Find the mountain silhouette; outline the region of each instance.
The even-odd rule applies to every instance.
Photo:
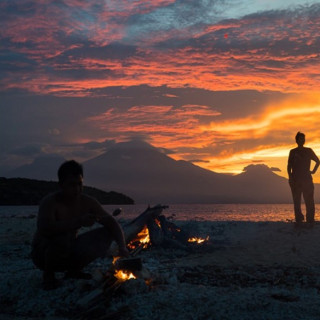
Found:
[[[290,203],[292,199],[287,179],[276,174],[265,164],[258,164],[254,165],[252,164],[244,168],[244,171],[240,174],[233,176],[234,186],[237,193],[239,203]]]
[[[242,173],[234,176],[214,172],[202,168],[189,162],[181,160],[175,160],[166,154],[166,150],[155,147],[141,140],[133,140],[127,142],[117,143],[100,155],[83,163],[84,169],[84,183],[106,191],[113,190],[127,195],[134,199],[136,203],[225,203],[291,203],[292,199],[287,179],[274,173],[273,169],[263,164],[250,165],[246,167]],[[10,177],[20,177],[49,180],[56,180],[56,172],[59,166],[65,159],[54,157],[44,158],[36,158],[32,164],[23,166],[12,171]],[[320,189],[319,185],[315,185],[315,199],[319,202]]]
[[[103,189],[108,189],[112,188],[118,191],[129,195],[137,202],[193,202],[215,202],[215,198],[213,194],[219,195],[221,202],[223,193],[221,184],[226,184],[226,181],[231,181],[230,177],[206,170],[185,161],[177,161],[169,157],[158,149],[142,141],[131,141],[129,142],[119,143],[103,154],[84,163],[85,179],[89,183]]]
[[[202,168],[186,161],[172,159],[161,150],[143,141],[130,141],[117,144],[106,152],[95,158],[84,163],[86,178],[90,184],[106,190],[112,188],[130,196],[138,203],[154,203],[158,202],[179,203],[291,203],[291,198],[290,190],[286,179],[277,175],[267,165],[249,165],[242,174],[234,176],[214,172]]]
[[[31,164],[27,164],[11,170],[5,174],[5,177],[10,178],[14,178],[16,177],[33,179],[40,180],[57,180],[57,171],[59,167],[65,160],[62,156],[54,154],[45,154],[47,155],[42,155],[35,158]]]

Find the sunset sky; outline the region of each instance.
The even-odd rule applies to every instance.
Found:
[[[0,140],[0,171],[32,161],[37,155],[56,154],[83,161],[98,155],[117,142],[138,138],[162,148],[173,158],[187,160],[215,172],[238,173],[249,164],[265,163],[278,174],[285,176],[289,149],[295,147],[294,136],[298,130],[306,133],[306,144],[320,156],[320,2],[300,0],[64,0],[0,0],[0,69]],[[320,171],[314,179],[320,183]]]

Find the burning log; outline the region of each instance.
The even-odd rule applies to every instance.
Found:
[[[204,238],[192,237],[160,213],[165,209],[169,207],[158,205],[152,208],[148,207],[144,212],[130,222],[123,226],[126,243],[132,257],[144,249],[151,245],[156,247],[171,248],[176,248],[189,251],[193,250],[200,245],[208,243],[209,237]],[[82,306],[85,306],[85,311],[79,319],[92,319],[90,318],[104,319],[100,315],[101,304],[105,305],[118,290],[127,280],[134,279],[148,288],[148,284],[152,283],[153,280],[149,271],[142,266],[142,262],[140,258],[131,258],[123,259],[115,257],[111,268],[105,274],[104,280],[101,286],[85,297],[81,301]],[[117,246],[113,243],[109,252],[116,257]],[[125,283],[135,290],[136,286],[135,282]]]
[[[131,256],[134,256],[144,249],[151,245],[159,248],[159,246],[176,248],[184,250],[192,249],[189,245],[208,243],[209,238],[202,238],[192,237],[172,222],[167,220],[165,216],[161,214],[163,210],[169,207],[167,206],[158,205],[151,208],[149,207],[135,219],[123,226],[123,228],[127,246],[130,251]],[[113,243],[110,249],[110,253],[115,257],[117,245]]]
[[[149,235],[150,241],[153,246],[159,246],[163,243],[164,239],[164,233],[161,227],[157,222],[158,220],[153,219],[148,222],[147,227],[149,231]]]
[[[149,222],[157,217],[161,214],[164,209],[168,208],[168,206],[158,205],[151,208],[149,207],[141,214],[136,218],[127,224],[123,226],[124,236],[125,234],[125,239],[127,244],[137,237],[137,236],[144,228]],[[109,249],[110,253],[114,256],[116,251],[117,246],[114,242]]]
[[[168,221],[164,215],[160,215],[159,218],[161,228],[163,231],[166,237],[171,239],[176,240],[182,243],[186,243],[188,238],[189,238],[189,234],[184,231],[172,222]]]
[[[146,225],[137,235],[134,240],[130,241],[127,245],[128,248],[132,250],[130,253],[133,254],[133,251],[135,254],[141,251],[140,249],[146,248],[149,246],[150,242],[149,230]]]
[[[189,234],[185,232],[180,228],[172,222],[168,221],[164,215],[160,215],[155,219],[151,220],[147,225],[149,232],[151,244],[154,246],[161,246],[165,248],[175,248],[183,250],[188,250],[188,244]]]
[[[140,224],[147,222],[142,228],[142,229],[128,244],[128,248],[131,249],[130,255],[134,256],[143,249],[151,245],[154,247],[175,248],[185,250],[193,250],[195,245],[204,244],[208,244],[209,238],[192,237],[186,232],[172,222],[168,220],[165,216],[161,214],[162,210],[157,209],[165,208],[167,207],[157,206],[153,208],[149,208],[142,214],[131,222],[127,227],[130,225],[130,227],[138,225],[140,229]],[[150,214],[149,210],[156,210],[156,214]],[[132,239],[131,235],[127,238]],[[126,233],[126,239],[127,237],[127,231]]]
[[[135,238],[135,237],[143,228],[144,227],[152,220],[156,218],[161,214],[164,209],[168,208],[168,206],[157,205],[157,206],[151,208],[149,207],[139,216],[128,224],[124,226],[125,237],[126,237],[127,242],[130,241]]]

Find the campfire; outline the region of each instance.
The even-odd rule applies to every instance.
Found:
[[[150,243],[150,240],[149,231],[146,225],[144,228],[139,232],[134,240],[130,241],[127,245],[128,249],[134,250],[135,249],[141,245],[143,245],[143,249],[147,248]]]
[[[159,205],[148,209],[134,220],[124,226],[124,230],[128,248],[131,257],[136,256],[141,250],[153,247],[168,247],[189,250],[194,250],[194,245],[203,245],[209,241],[209,235],[205,238],[191,236],[186,232],[162,215],[162,211],[168,207]],[[132,259],[119,259],[118,257],[113,260],[114,273],[114,277],[121,281],[124,281],[132,279],[137,279],[136,271],[142,269],[142,265],[141,260],[130,258]],[[118,264],[120,260],[122,264]]]
[[[110,301],[111,298],[125,282],[139,279],[144,281],[147,288],[153,283],[152,275],[142,264],[142,259],[135,256],[144,249],[156,248],[158,247],[180,249],[193,252],[201,247],[209,243],[209,236],[204,238],[193,236],[181,229],[163,215],[162,211],[169,207],[159,205],[152,208],[147,208],[146,211],[130,222],[123,226],[124,233],[128,249],[130,254],[130,258],[123,258],[117,257],[117,246],[114,242],[110,249],[110,254],[114,257],[112,265],[109,270],[106,271],[103,283],[95,292],[84,299],[84,303],[87,307],[87,311],[83,313],[81,319],[91,319],[93,314],[98,310],[97,305],[99,301]]]

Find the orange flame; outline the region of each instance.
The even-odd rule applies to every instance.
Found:
[[[120,256],[115,256],[114,255],[112,264],[114,265],[116,262],[116,261],[120,259]]]
[[[204,239],[205,238],[193,237],[188,239],[188,242],[195,242],[199,244],[209,240],[209,236],[208,236]]]
[[[138,243],[143,244],[143,248],[147,248],[150,242],[149,230],[148,229],[146,225],[140,232],[141,233],[138,233],[136,238],[130,242],[127,246],[131,249],[135,249],[136,247],[135,242],[140,242]]]
[[[161,228],[161,224],[159,220],[157,219],[155,219],[156,224]]]
[[[114,275],[118,280],[125,281],[132,279],[136,279],[136,277],[132,274],[134,273],[123,271],[125,270],[116,270],[115,274]]]
[[[133,273],[125,271],[126,270],[122,270],[118,269],[120,270],[115,270],[114,276],[119,280],[124,281],[126,281],[132,279],[136,279],[136,278]],[[116,257],[113,257],[113,265],[115,265],[116,261],[120,259],[120,256]]]

